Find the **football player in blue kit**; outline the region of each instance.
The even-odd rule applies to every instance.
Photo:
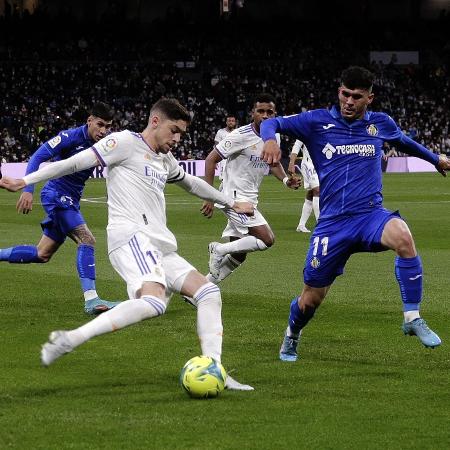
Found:
[[[265,143],[262,156],[269,164],[279,161],[280,151],[275,139],[275,133],[287,134],[305,143],[318,173],[321,187],[321,211],[319,221],[311,238],[304,269],[304,286],[301,295],[292,300],[288,324],[280,351],[280,359],[284,361],[297,361],[297,346],[303,329],[311,319],[337,276],[343,274],[345,264],[352,254],[358,252],[378,252],[390,249],[396,251],[395,272],[403,302],[404,320],[402,327],[404,333],[417,336],[424,346],[433,348],[441,344],[440,338],[429,327],[418,311],[422,297],[422,263],[409,228],[398,212],[390,211],[382,207],[382,177],[381,168],[382,146],[385,141],[392,142],[403,152],[430,162],[444,177],[450,168],[450,162],[445,155],[437,155],[404,135],[392,118],[384,113],[367,111],[375,96],[372,90],[374,75],[365,68],[353,66],[343,71],[338,91],[339,105],[329,109],[318,109],[291,116],[268,119],[261,124],[261,136]]]
[[[47,181],[41,192],[41,202],[47,216],[41,223],[43,234],[37,245],[20,245],[0,250],[0,261],[22,264],[33,263],[47,263],[63,243],[68,236],[77,244],[77,253],[76,264],[85,300],[85,312],[95,316],[116,306],[117,302],[111,302],[100,299],[96,291],[95,280],[96,276],[94,251],[95,239],[88,227],[84,218],[80,211],[80,201],[87,179],[93,174],[93,169],[87,169],[58,179]],[[41,163],[48,161],[57,161],[66,159],[90,147],[109,133],[112,123],[114,112],[109,106],[100,102],[94,105],[85,125],[75,128],[62,131],[37,149],[27,165],[26,174],[37,171]],[[34,185],[30,185],[25,188],[17,203],[17,211],[27,215],[32,209]]]

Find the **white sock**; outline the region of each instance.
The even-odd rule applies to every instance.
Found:
[[[94,319],[74,330],[68,331],[68,337],[74,347],[78,346],[92,338],[99,335],[115,331],[149,318],[161,315],[165,312],[166,306],[162,300],[154,296],[143,296],[138,299],[133,299],[122,302],[114,308],[108,311],[103,313]]]
[[[249,235],[234,241],[217,245],[215,249],[218,255],[222,255],[221,256],[232,253],[247,253],[255,251],[262,251],[268,248],[265,243],[261,240],[253,236]]]
[[[404,319],[405,323],[411,322],[412,321],[418,318],[420,318],[420,314],[419,310],[413,310],[409,311],[404,311]]]
[[[197,305],[197,330],[203,355],[209,356],[221,362],[223,329],[221,314],[221,308],[222,304],[220,290],[217,286],[209,282],[196,291],[193,297]]]
[[[238,267],[242,264],[242,263],[234,258],[230,255],[226,255],[223,259],[220,267],[219,278],[214,278],[209,272],[206,276],[207,280],[215,284],[219,283],[227,277]]]
[[[306,226],[306,224],[313,210],[313,203],[311,200],[305,199],[302,209],[300,221],[298,226]]]
[[[320,212],[319,201],[320,203],[320,197],[316,196],[314,196],[313,199],[312,204],[316,221],[317,222],[319,218]]]
[[[86,302],[93,299],[98,297],[98,295],[95,289],[93,290],[88,290],[83,292],[85,301]]]

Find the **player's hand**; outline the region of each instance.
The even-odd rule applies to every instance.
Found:
[[[291,189],[297,190],[301,185],[302,181],[302,179],[300,176],[296,175],[290,175],[288,181],[286,182],[286,186]]]
[[[440,156],[439,154],[439,161],[437,165],[436,164],[436,168],[445,178],[447,175],[446,171],[450,170],[450,162],[449,158],[445,155],[441,154]]]
[[[287,171],[289,175],[291,175],[295,174],[295,164],[289,164]]]
[[[17,179],[5,176],[3,176],[0,180],[0,188],[6,189],[7,190],[11,192],[15,192],[21,190],[19,189],[23,189],[26,185],[23,179]]]
[[[236,213],[250,215],[250,216],[254,214],[254,206],[252,203],[248,202],[235,202],[232,207],[232,208]]]
[[[279,162],[281,158],[281,150],[277,143],[274,139],[272,139],[265,142],[264,145],[261,155],[261,157],[265,162],[269,164],[269,165],[274,164]]]
[[[214,204],[211,202],[205,201],[202,206],[200,210],[203,215],[208,218],[208,219],[212,217],[214,209]]]
[[[32,210],[33,200],[33,194],[29,192],[23,192],[17,202],[16,207],[18,213],[28,214]]]

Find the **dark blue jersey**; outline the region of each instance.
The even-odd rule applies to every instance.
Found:
[[[338,108],[334,107],[330,110],[324,109],[314,110],[296,115],[264,120],[261,125],[261,136],[264,141],[274,138],[276,132],[287,134],[301,140],[307,147],[320,180],[320,201],[321,207],[320,218],[328,218],[348,214],[366,212],[382,205],[382,176],[380,159],[383,153],[382,146],[384,141],[395,142],[401,151],[426,160],[435,165],[439,157],[405,136],[391,117],[384,113],[376,112],[366,112],[363,119],[350,122],[342,118]]]
[[[66,159],[93,145],[94,141],[89,137],[87,125],[62,131],[56,136],[51,139],[38,148],[29,161],[26,172],[28,174],[36,171],[41,163],[50,160],[57,161]],[[94,168],[91,168],[53,180],[48,181],[42,190],[51,190],[57,192],[58,195],[71,197],[73,201],[78,203],[82,195],[86,180],[91,176]],[[23,190],[29,192],[34,192],[34,185],[29,185]]]

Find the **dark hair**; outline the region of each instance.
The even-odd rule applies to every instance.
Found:
[[[358,66],[350,66],[342,72],[341,77],[341,84],[346,87],[350,89],[362,89],[370,91],[372,88],[374,80],[374,74],[368,70],[362,67]]]
[[[99,102],[94,104],[90,112],[92,116],[98,117],[106,121],[110,121],[113,119],[114,115],[114,111],[110,106],[105,103],[101,102]]]
[[[261,93],[256,95],[255,95],[253,99],[253,107],[255,106],[257,102],[264,103],[271,103],[276,104],[276,102],[275,98],[271,95],[267,93]]]
[[[190,124],[191,118],[189,113],[185,107],[180,104],[178,100],[169,98],[161,98],[152,106],[150,111],[150,115],[152,115],[157,111],[163,114],[167,119],[176,121],[178,120],[182,120]]]

